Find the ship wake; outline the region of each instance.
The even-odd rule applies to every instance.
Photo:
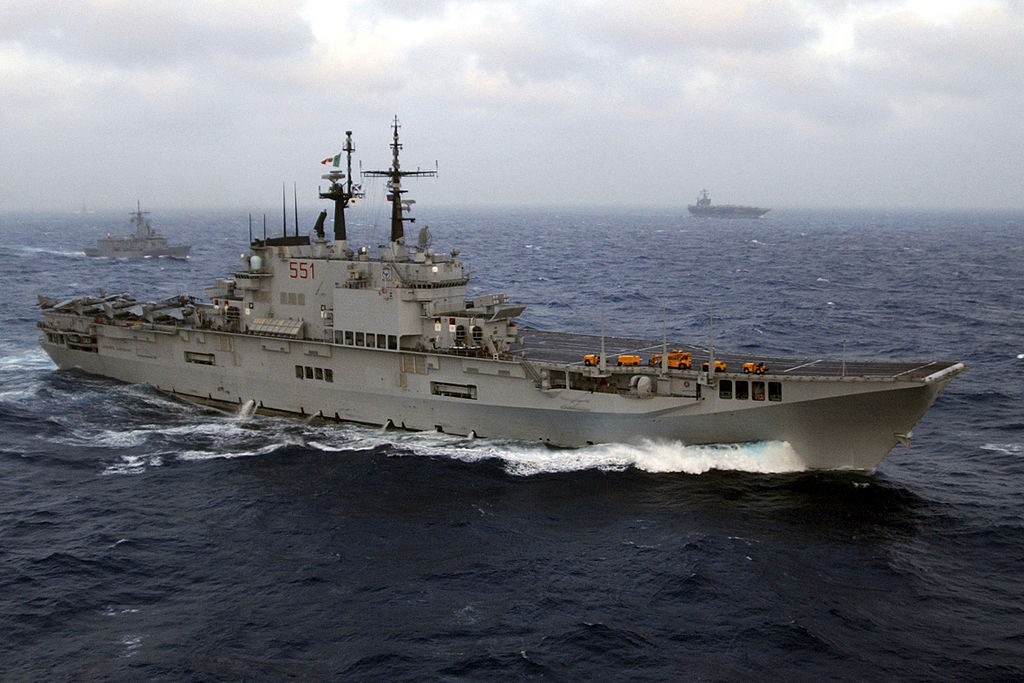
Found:
[[[609,443],[577,448],[559,448],[517,441],[470,438],[434,432],[408,432],[347,425],[302,424],[270,418],[251,421],[245,418],[244,405],[240,415],[179,425],[145,425],[123,430],[107,429],[90,437],[108,449],[131,451],[106,468],[104,474],[136,474],[170,460],[184,461],[270,456],[282,449],[338,454],[375,451],[394,457],[417,457],[441,458],[470,463],[497,461],[508,474],[521,477],[592,470],[617,471],[635,469],[643,472],[701,474],[714,470],[772,474],[804,471],[805,467],[787,442],[760,442],[740,444],[685,445],[679,442],[647,441],[637,445]]]

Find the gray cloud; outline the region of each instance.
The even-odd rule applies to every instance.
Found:
[[[45,3],[10,0],[0,8],[1,127],[0,208],[48,207],[55,158],[78,158],[71,209],[87,198],[118,204],[151,190],[164,205],[246,205],[263,200],[283,178],[318,179],[314,161],[333,151],[344,129],[355,129],[360,151],[386,158],[387,121],[401,113],[411,145],[447,170],[429,192],[440,201],[664,203],[674,195],[683,203],[705,184],[724,200],[797,204],[1020,204],[1022,183],[1014,160],[1024,151],[1016,117],[1022,106],[1024,19],[1019,2],[965,0],[962,10],[938,18],[918,15],[899,1],[787,0],[716,2],[685,0],[635,4],[598,0],[574,3],[472,1],[414,2],[235,2],[186,5],[122,2]]]
[[[208,64],[213,60],[226,58],[244,60],[291,55],[304,51],[313,40],[309,28],[293,10],[294,2],[216,2],[193,4],[161,2],[70,2],[39,0],[8,0],[0,11],[0,39],[17,41],[27,48],[80,62],[115,66],[127,69],[143,69],[158,66]]]

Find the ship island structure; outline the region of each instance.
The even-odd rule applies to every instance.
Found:
[[[965,364],[950,361],[886,362],[790,358],[755,358],[672,341],[567,333],[519,327],[515,319],[526,309],[502,293],[467,297],[469,275],[455,248],[444,254],[432,250],[424,239],[414,246],[405,238],[411,203],[403,198],[405,179],[437,172],[401,168],[398,117],[393,123],[391,168],[361,174],[386,178],[391,192],[390,241],[376,250],[351,246],[344,211],[362,193],[352,174],[353,135],[347,131],[343,149],[348,167],[329,170],[319,197],[333,202],[333,240],[325,234],[326,211],[322,211],[311,234],[252,239],[239,269],[205,289],[205,300],[179,294],[160,302],[142,302],[127,294],[55,300],[40,296],[42,346],[60,369],[73,368],[131,383],[143,383],[187,400],[231,409],[479,437],[533,441],[567,448],[606,442],[708,444],[786,442],[805,469],[873,470],[896,444],[908,444],[912,429]]]

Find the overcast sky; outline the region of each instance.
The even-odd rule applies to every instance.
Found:
[[[114,0],[4,0],[0,5],[0,210],[126,209],[139,200],[151,208],[274,207],[282,182],[298,184],[300,202],[313,205],[324,159],[340,150],[345,130],[352,130],[365,169],[387,168],[392,116],[401,118],[404,167],[439,167],[440,178],[409,183],[420,203],[682,207],[706,187],[715,201],[775,206],[1024,208],[1024,0],[621,0],[533,1],[181,0],[173,2]]]

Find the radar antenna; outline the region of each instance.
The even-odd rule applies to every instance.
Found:
[[[422,251],[426,251],[430,246],[433,239],[428,226],[425,226],[420,229],[418,237],[418,248]]]
[[[318,194],[321,198],[333,200],[335,204],[334,213],[334,242],[343,242],[347,240],[346,227],[344,211],[352,200],[363,196],[361,185],[352,183],[352,154],[355,150],[352,138],[352,131],[346,131],[346,139],[342,151],[346,153],[347,174],[339,169],[335,168],[322,177],[331,183],[327,191],[323,191]],[[337,166],[340,154],[334,159]],[[347,178],[347,182],[341,182]]]
[[[403,202],[401,195],[406,191],[401,188],[401,178],[420,176],[433,177],[437,175],[437,170],[427,171],[404,171],[400,169],[399,154],[402,146],[399,142],[399,122],[396,115],[393,122],[393,141],[391,145],[393,156],[391,168],[387,170],[371,171],[363,171],[362,176],[367,177],[385,177],[389,179],[389,183],[392,191],[391,242],[404,241],[404,221],[414,222],[415,218],[406,218],[402,215],[408,208],[409,201]]]

